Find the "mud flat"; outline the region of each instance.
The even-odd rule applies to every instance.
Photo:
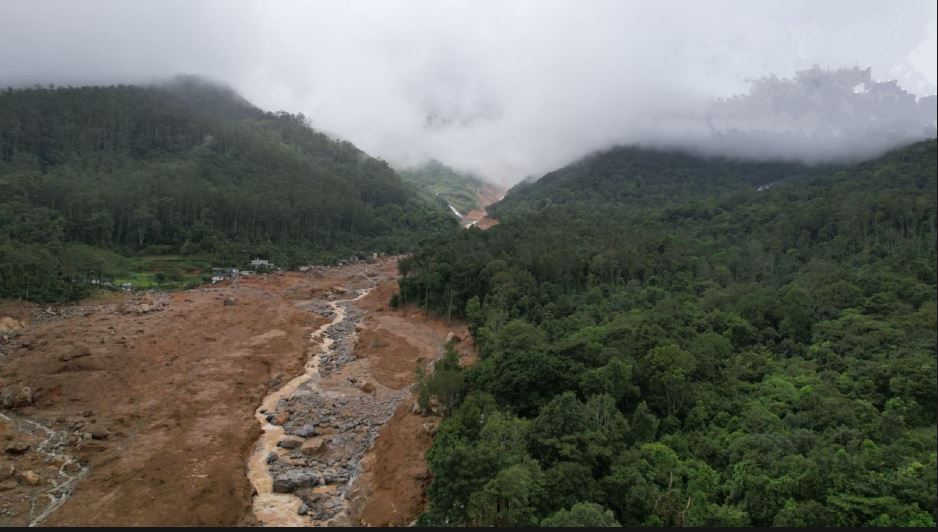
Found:
[[[277,519],[296,524],[408,524],[421,512],[426,478],[423,456],[430,441],[423,426],[429,419],[395,414],[408,411],[416,361],[438,357],[448,333],[461,328],[416,311],[387,308],[395,287],[397,256],[379,260],[260,276],[169,294],[124,294],[67,305],[43,306],[0,300],[0,526],[54,525],[251,526],[274,518],[267,514],[255,517],[255,493],[268,493],[256,483],[266,481],[285,506],[272,510]],[[274,445],[264,457],[264,475],[245,474],[262,436]]]

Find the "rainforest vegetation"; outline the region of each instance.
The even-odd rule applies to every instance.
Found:
[[[495,526],[649,525],[680,526],[935,526],[936,506],[936,141],[913,144],[863,164],[814,167],[791,163],[746,163],[634,148],[618,148],[594,155],[514,190],[492,210],[502,222],[488,231],[472,229],[435,241],[401,264],[401,293],[394,302],[418,304],[437,314],[469,320],[481,359],[465,369],[446,356],[426,389],[438,397],[446,415],[428,455],[430,468],[429,505],[419,524]]]

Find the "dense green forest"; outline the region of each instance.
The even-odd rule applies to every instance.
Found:
[[[483,205],[483,194],[486,187],[491,187],[476,176],[458,172],[434,159],[416,168],[404,169],[399,171],[402,179],[415,185],[446,201],[462,214],[466,214],[470,211]]]
[[[0,91],[0,280],[0,296],[49,301],[79,297],[87,292],[90,279],[119,277],[137,265],[158,263],[140,257],[168,256],[196,270],[207,265],[240,266],[256,255],[286,266],[374,252],[400,252],[412,249],[420,238],[457,227],[448,210],[423,199],[384,162],[370,157],[348,142],[334,140],[310,128],[302,115],[262,112],[229,89],[193,78],[181,78],[161,86],[56,87]]]
[[[514,190],[494,209],[502,223],[487,231],[472,229],[431,244],[401,264],[401,292],[394,302],[422,304],[434,312],[469,319],[481,360],[463,369],[448,356],[439,361],[427,387],[439,398],[445,417],[428,455],[432,478],[422,525],[629,525],[934,526],[936,517],[936,141],[917,143],[858,166],[821,168],[790,164],[752,164],[626,147],[600,153]]]

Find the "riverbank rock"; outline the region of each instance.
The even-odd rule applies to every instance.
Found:
[[[278,442],[278,446],[285,449],[293,449],[301,447],[304,444],[304,440],[301,438],[293,436],[286,436]]]
[[[282,426],[288,421],[290,417],[290,413],[286,411],[281,411],[272,418],[271,423]]]
[[[298,470],[289,470],[275,476],[273,482],[272,489],[274,493],[290,493],[297,489],[305,487],[311,487],[317,485],[319,481],[319,476],[312,471]]]

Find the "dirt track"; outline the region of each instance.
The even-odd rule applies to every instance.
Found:
[[[378,287],[356,304],[363,313],[354,352],[361,362],[350,366],[390,394],[411,385],[417,358],[433,359],[451,328],[444,322],[385,308],[394,287],[395,261],[388,258],[376,264],[358,263],[349,266],[244,279],[235,284],[202,288],[149,299],[125,295],[54,309],[49,314],[37,306],[0,302],[0,316],[27,323],[0,347],[0,389],[27,385],[35,400],[4,412],[14,420],[33,420],[63,436],[59,458],[37,452],[45,433],[26,434],[21,424],[0,418],[0,444],[30,444],[24,452],[5,452],[0,461],[0,525],[27,525],[48,504],[46,495],[63,477],[59,470],[78,477],[73,494],[41,523],[48,525],[240,525],[256,523],[251,510],[252,489],[244,468],[261,431],[253,413],[265,395],[300,372],[306,359],[318,346],[308,335],[327,320],[307,308],[312,300],[328,297],[336,285],[352,290],[376,283]],[[365,472],[352,492],[354,508],[368,508],[369,524],[411,522],[420,510],[426,476],[413,468],[422,461],[429,437],[419,445],[395,445],[395,438],[410,438],[414,421],[398,421],[401,409],[394,419],[404,430],[385,427],[365,461]],[[400,483],[397,462],[410,471],[410,483]],[[393,501],[383,513],[371,499]],[[7,480],[1,476],[9,463],[15,470]],[[368,466],[377,460],[384,465],[382,472]],[[65,464],[70,455],[79,463]]]

